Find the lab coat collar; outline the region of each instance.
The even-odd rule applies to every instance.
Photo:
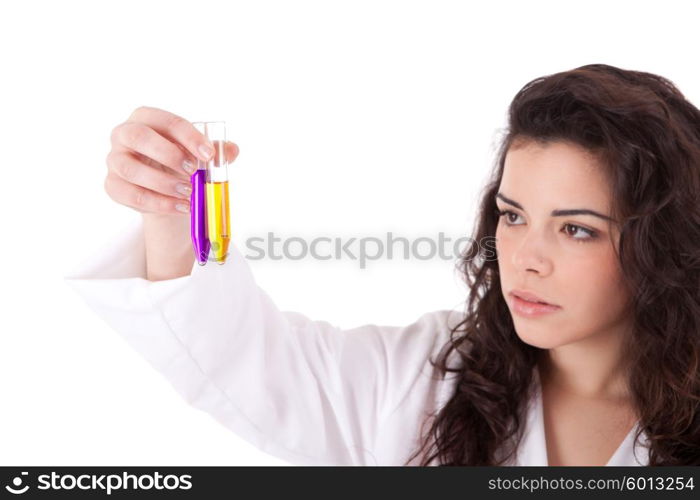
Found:
[[[546,441],[545,437],[541,382],[539,375],[539,370],[535,366],[534,373],[534,396],[529,402],[526,427],[518,451],[516,465],[529,466],[548,466]],[[634,448],[634,438],[640,422],[637,422],[611,457],[606,466],[648,466],[648,439],[646,433],[642,432],[636,450]]]

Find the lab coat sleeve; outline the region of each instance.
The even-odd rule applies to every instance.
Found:
[[[148,281],[145,277],[145,247],[140,219],[65,279],[87,304],[168,380],[177,392],[192,406],[212,415],[216,420],[263,451],[297,465],[375,465],[373,449],[385,417],[403,400],[427,363],[427,358],[443,340],[436,333],[439,313],[424,313],[413,324],[404,327],[369,325],[343,330],[326,321],[312,320],[300,313],[279,310],[265,291],[256,284],[247,261],[234,244],[230,245],[230,256],[225,264],[194,265],[190,275],[163,281]]]

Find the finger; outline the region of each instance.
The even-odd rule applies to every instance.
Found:
[[[105,190],[110,197],[112,199],[118,203],[128,206],[140,212],[174,215],[189,215],[189,201],[167,196],[131,183],[123,179],[112,171],[108,171],[104,185]]]
[[[173,172],[173,170],[165,166],[146,156],[141,154],[134,151],[130,151],[129,153],[138,160],[143,163],[159,170],[166,172],[170,175],[175,175],[176,177],[184,182],[190,182],[191,178],[190,174],[183,170]],[[114,150],[117,151],[122,151],[120,150]],[[125,149],[124,151],[129,151]]]
[[[173,172],[189,172],[185,165],[185,160],[189,161],[190,170],[194,170],[195,163],[189,155],[169,140],[147,125],[136,122],[125,122],[114,128],[111,138],[113,149],[121,152],[127,150],[143,155],[168,168]]]
[[[199,158],[205,161],[215,154],[214,144],[189,121],[178,115],[159,108],[145,106],[141,106],[134,111],[127,121],[135,121],[144,123],[152,128],[164,137],[182,147],[194,158]],[[229,140],[225,142],[225,155],[227,163],[233,162],[238,155],[239,151],[238,146]],[[204,153],[198,149],[202,146],[213,148],[208,153]]]
[[[225,151],[224,155],[227,163],[232,163],[238,157],[239,151],[239,147],[234,143],[226,140],[225,147]]]
[[[181,178],[173,175],[168,171],[150,166],[142,162],[132,154],[128,152],[111,151],[107,158],[108,168],[126,181],[162,194],[189,200],[191,192],[191,185],[188,178],[186,182]]]
[[[214,148],[212,142],[194,127],[190,122],[176,114],[157,108],[145,106],[141,106],[134,111],[126,122],[138,122],[147,125],[160,134],[165,137],[184,146],[189,153],[194,157],[206,161],[214,154]]]
[[[215,165],[220,165],[221,163],[219,160],[220,153],[224,158],[224,163],[229,164],[233,162],[237,158],[239,151],[238,147],[236,144],[226,140],[223,144],[224,147],[222,152],[219,151],[219,147],[220,141],[214,140],[213,142],[215,151],[212,160]]]

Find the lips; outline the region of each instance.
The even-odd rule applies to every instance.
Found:
[[[542,304],[547,305],[557,306],[557,305],[546,301],[542,298],[535,294],[531,292],[523,290],[514,289],[509,294],[520,298],[529,302]]]

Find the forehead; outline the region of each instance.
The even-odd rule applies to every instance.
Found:
[[[506,155],[503,174],[499,191],[522,205],[527,210],[540,206],[545,210],[575,208],[587,208],[609,214],[611,205],[611,191],[609,182],[602,163],[596,156],[579,146],[564,142],[555,142],[544,145],[533,142],[528,142],[510,148]]]

